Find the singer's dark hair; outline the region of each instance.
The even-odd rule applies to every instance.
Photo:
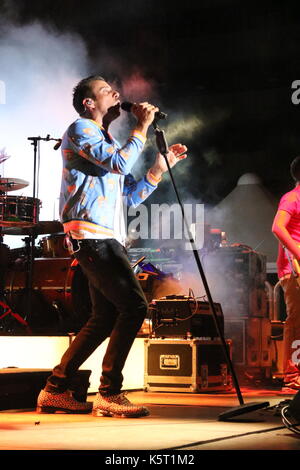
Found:
[[[290,166],[290,171],[291,175],[296,182],[300,182],[300,156],[297,156],[292,162]]]
[[[86,98],[96,99],[92,91],[91,86],[92,83],[97,80],[106,81],[102,76],[98,75],[92,75],[83,79],[74,87],[73,92],[73,105],[76,111],[81,115],[86,111],[83,104],[83,100]]]

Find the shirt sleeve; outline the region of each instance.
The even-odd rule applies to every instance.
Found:
[[[103,131],[90,121],[79,119],[72,124],[68,130],[67,136],[70,148],[80,156],[97,166],[99,166],[110,172],[124,175],[128,174],[140,155],[146,140],[146,137],[138,131],[134,130],[123,147],[120,147],[118,143],[114,140],[108,143]]]
[[[149,197],[152,193],[157,187],[157,181],[155,182],[151,177],[148,172],[145,176],[138,181],[135,180],[132,174],[125,175],[123,194],[126,198],[125,200],[127,205],[130,206],[136,207]]]
[[[279,203],[278,210],[282,210],[287,212],[291,215],[293,215],[297,213],[298,203],[297,199],[297,195],[294,193],[286,193],[281,199]]]

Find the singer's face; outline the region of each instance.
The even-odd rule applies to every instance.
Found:
[[[94,101],[96,110],[101,113],[102,116],[105,116],[108,112],[112,113],[112,109],[116,114],[116,118],[120,114],[119,107],[120,104],[119,93],[110,86],[107,82],[99,80],[95,80],[91,86],[93,93],[95,97]]]

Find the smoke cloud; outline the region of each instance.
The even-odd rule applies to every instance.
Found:
[[[156,87],[154,80],[146,79],[139,70],[133,70],[130,76],[125,78],[122,82],[122,94],[128,101],[139,102],[155,100],[157,96]]]
[[[27,137],[43,137],[60,138],[64,132],[68,123],[72,122],[76,116],[72,106],[71,94],[73,86],[87,71],[87,52],[83,41],[75,34],[61,34],[36,22],[22,27],[15,25],[2,25],[0,39],[0,79],[5,83],[6,95],[5,104],[0,106],[0,121],[1,131],[0,144],[11,157],[0,166],[0,175],[11,178],[20,178],[30,183],[26,188],[11,192],[7,195],[21,195],[31,197],[33,192],[33,147]],[[40,211],[40,220],[52,220],[58,218],[58,201],[60,186],[60,178],[62,166],[60,152],[53,151],[54,141],[46,142],[41,141],[38,166],[40,168],[39,177],[39,192],[38,196],[42,203]],[[13,244],[19,243],[16,237],[4,237],[8,240]]]
[[[1,128],[0,147],[11,157],[0,164],[0,176],[23,179],[30,184],[23,189],[8,193],[8,195],[21,195],[31,197],[33,192],[33,147],[27,137],[61,138],[67,127],[78,116],[72,106],[72,88],[83,77],[91,74],[98,70],[119,73],[122,82],[119,87],[122,99],[133,101],[148,101],[158,105],[164,111],[168,113],[168,120],[162,123],[169,145],[179,142],[189,145],[188,158],[177,165],[173,172],[177,178],[182,178],[180,191],[186,202],[190,197],[189,175],[191,171],[193,159],[200,157],[193,155],[192,143],[215,119],[193,113],[177,112],[173,109],[165,109],[158,92],[159,87],[155,81],[149,78],[134,64],[124,64],[124,59],[110,53],[109,48],[102,47],[100,55],[91,63],[87,46],[79,35],[71,32],[61,32],[47,24],[36,22],[21,26],[11,20],[3,20],[0,24],[0,82],[4,84],[5,100],[0,101],[0,122]],[[38,155],[39,180],[37,197],[41,200],[40,220],[55,220],[59,219],[58,206],[62,165],[60,151],[53,151],[54,141],[40,141]],[[150,129],[144,154],[139,160],[133,171],[136,177],[142,176],[153,162],[156,150],[154,133]],[[134,126],[134,118],[123,112],[120,117],[111,127],[112,134],[122,143],[126,140],[130,128]],[[167,174],[159,190],[163,201],[167,193],[172,201],[175,197]],[[20,246],[19,237],[6,237],[4,241],[11,246]],[[127,71],[122,77],[122,69]]]

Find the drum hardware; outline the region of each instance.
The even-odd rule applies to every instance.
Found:
[[[4,281],[5,273],[8,266],[10,262],[10,251],[9,247],[5,244],[3,242],[3,237],[1,231],[1,226],[0,228],[0,297],[3,297]]]
[[[19,313],[15,313],[7,303],[4,296],[5,292],[5,278],[6,272],[11,262],[11,251],[3,242],[3,227],[8,226],[16,226],[29,227],[35,224],[37,220],[40,203],[38,199],[19,196],[7,196],[5,193],[10,191],[22,189],[30,185],[27,181],[15,178],[0,178],[0,251],[1,255],[0,272],[0,305],[2,314],[0,317],[6,324],[11,325],[11,319],[16,320],[19,326],[21,325],[26,328],[27,333],[31,335],[31,331],[25,318],[22,318]]]
[[[40,166],[40,142],[53,140],[58,141],[59,139],[52,139],[48,133],[45,138],[41,137],[42,136],[28,137],[27,140],[31,141],[31,145],[33,145],[33,192],[32,196],[35,200],[38,192],[39,175],[39,171],[37,171],[37,163],[38,165],[38,170]],[[34,261],[35,255],[34,251],[35,247],[35,240],[37,236],[37,233],[33,231],[33,232],[29,234],[30,241],[29,239],[30,254],[28,258],[28,275],[26,284],[28,288],[28,302],[27,315],[30,314],[32,306],[32,293],[33,275]]]
[[[0,307],[2,308],[3,312],[0,316],[0,320],[1,320],[7,316],[9,315],[11,316],[20,324],[26,329],[29,334],[32,334],[32,332],[27,322],[22,317],[22,316],[17,313],[13,312],[9,305],[3,300],[3,302],[0,298]]]
[[[31,334],[31,331],[27,322],[18,313],[14,312],[8,304],[5,298],[5,276],[10,264],[10,250],[8,246],[3,243],[2,228],[0,225],[0,320],[7,319],[5,320],[9,322],[12,318],[17,321],[19,325],[21,325],[26,328],[27,333]]]
[[[48,258],[63,258],[71,256],[68,250],[65,240],[65,233],[55,233],[43,238],[39,241],[40,249],[43,257]]]
[[[55,234],[63,232],[63,225],[58,221],[40,221],[37,223],[29,227],[21,226],[4,226],[2,230],[3,235],[14,235],[19,236],[26,235],[30,236],[34,234],[36,236],[44,234]]]
[[[10,155],[7,155],[5,152],[5,148],[2,148],[0,151],[0,164],[4,163],[6,160],[10,158]]]
[[[0,178],[0,244],[2,244],[2,234],[7,235],[26,235],[24,252],[26,259],[24,266],[26,275],[25,284],[25,292],[27,296],[27,308],[25,313],[24,322],[31,315],[32,303],[32,295],[33,275],[34,261],[36,253],[35,244],[36,237],[40,234],[54,233],[62,231],[62,225],[57,221],[44,222],[40,223],[38,219],[40,206],[41,202],[36,196],[38,192],[40,153],[40,141],[55,141],[61,143],[61,139],[51,138],[49,134],[44,138],[39,136],[27,138],[33,146],[33,192],[32,197],[14,196],[7,196],[5,192],[22,189],[30,184],[27,181],[15,178]],[[10,156],[4,154],[4,148],[0,155],[1,163]],[[59,147],[56,144],[55,149]]]
[[[11,265],[16,262],[19,261],[27,262],[28,253],[28,249],[24,246],[22,247],[10,249],[8,257],[9,257],[9,263],[7,264]],[[42,251],[40,247],[35,246],[35,252],[34,250],[35,258],[39,258],[42,257]]]

